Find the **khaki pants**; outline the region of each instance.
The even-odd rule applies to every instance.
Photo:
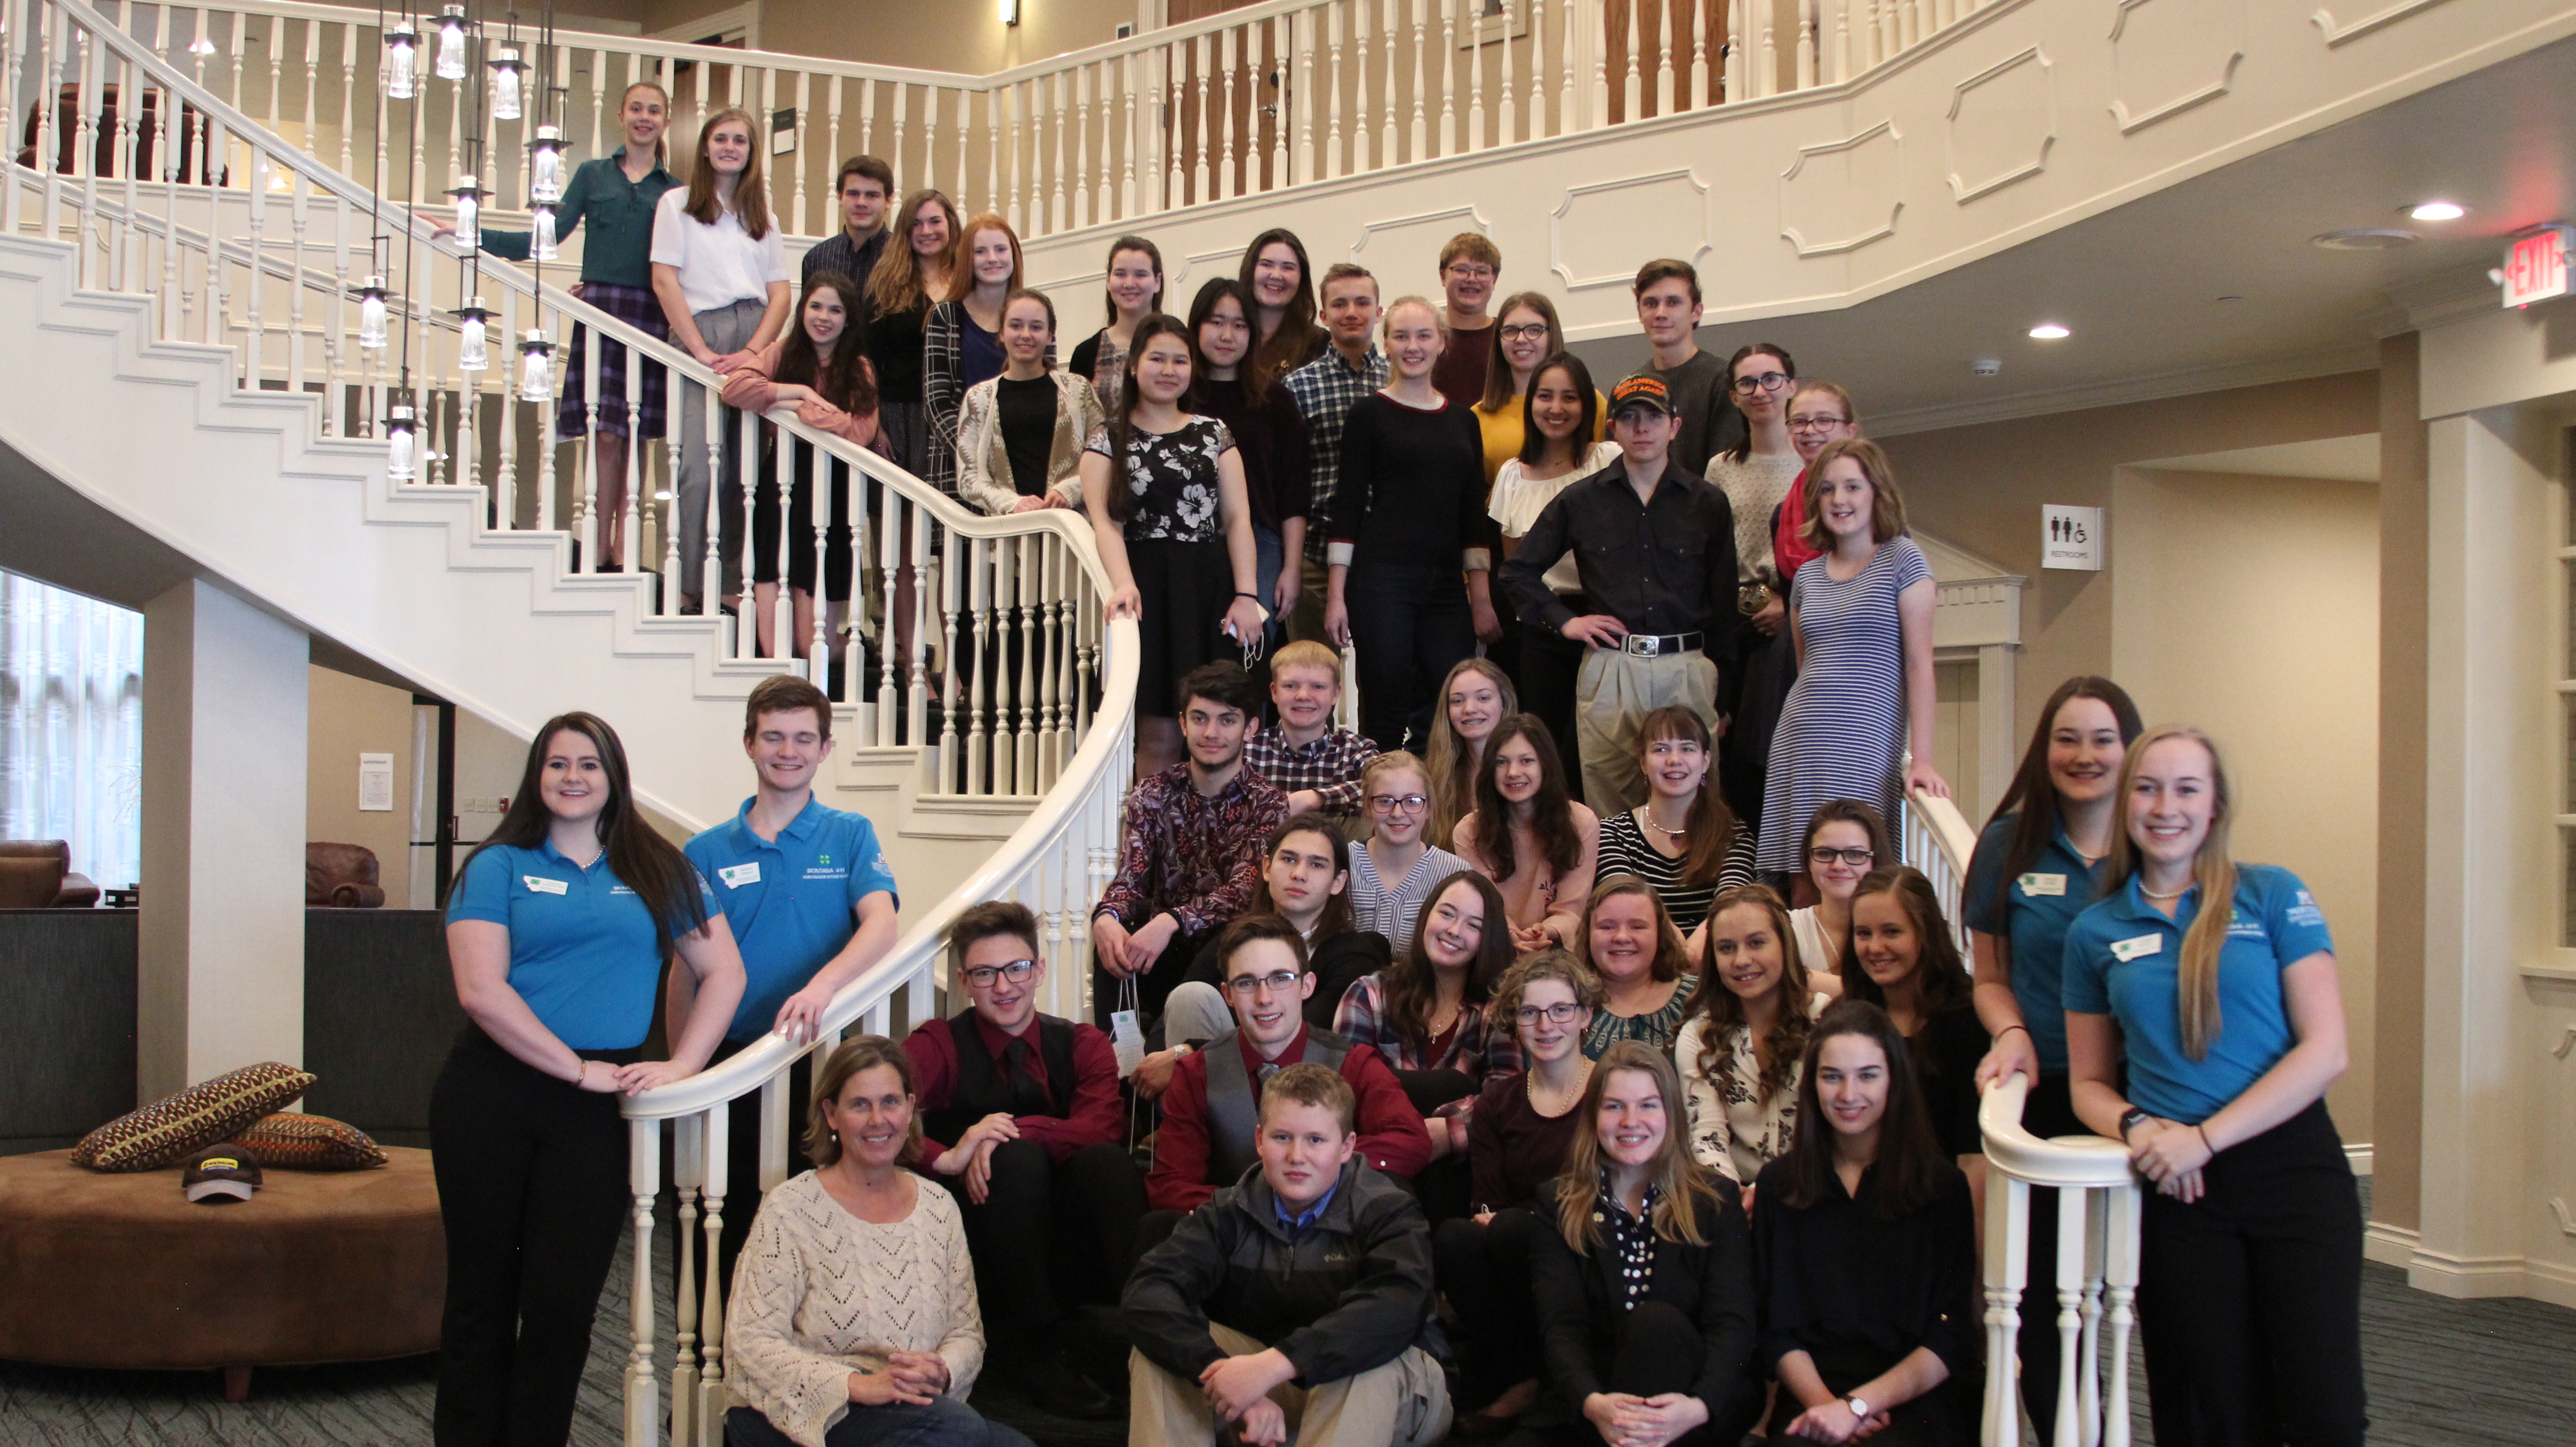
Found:
[[[1422,1447],[1445,1436],[1453,1413],[1440,1366],[1417,1346],[1377,1368],[1310,1389],[1287,1385],[1270,1394],[1285,1412],[1293,1447]],[[1198,1384],[1172,1375],[1137,1352],[1131,1352],[1131,1447],[1199,1447],[1216,1442],[1218,1423]],[[1223,1325],[1210,1323],[1210,1336],[1227,1353],[1239,1355],[1263,1351],[1263,1344]]]
[[[1602,817],[1631,810],[1644,801],[1649,793],[1637,757],[1640,724],[1647,713],[1670,704],[1688,707],[1716,734],[1718,669],[1714,661],[1697,651],[1647,659],[1617,650],[1595,649],[1584,658],[1578,675],[1576,717],[1585,802]]]

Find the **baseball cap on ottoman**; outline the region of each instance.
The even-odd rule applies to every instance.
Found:
[[[199,1203],[249,1200],[263,1182],[259,1165],[237,1146],[227,1143],[210,1147],[191,1157],[186,1163],[182,1183],[188,1201]]]
[[[1666,416],[1676,415],[1667,387],[1661,379],[1641,374],[1626,378],[1614,388],[1609,399],[1609,411],[1612,418],[1632,407],[1649,407]]]

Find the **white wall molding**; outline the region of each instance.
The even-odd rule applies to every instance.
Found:
[[[1963,204],[2045,171],[2058,132],[2054,68],[2041,47],[2034,44],[1955,86],[1945,134],[1951,168],[1947,180],[1956,201]],[[1971,180],[1964,173],[1973,167],[1980,179]]]
[[[2245,0],[2119,0],[2110,35],[2116,80],[2110,110],[2123,136],[2131,134],[2230,93],[2237,68],[2244,59]],[[2151,99],[2132,105],[2131,86],[2147,93]]]
[[[1844,139],[1800,148],[1780,180],[1781,236],[1790,241],[1801,258],[1843,254],[1894,235],[1902,215],[1901,137],[1892,120],[1883,120]],[[1822,237],[1810,237],[1810,231],[1826,232]]]
[[[2339,22],[2331,8],[2321,6],[2309,17],[2321,33],[2324,42],[2329,48],[2338,47],[2442,2],[2442,0],[2400,0],[2400,2],[2349,22]]]
[[[1689,166],[1569,187],[1549,219],[1550,268],[1569,292],[1612,286],[1626,288],[1632,284],[1641,258],[1674,257],[1697,264],[1712,250],[1709,188]],[[1621,195],[1627,204],[1613,209],[1619,213],[1596,224],[1582,219],[1587,199]],[[1581,249],[1584,266],[1608,268],[1578,277],[1576,260],[1569,258],[1569,223],[1576,223],[1572,245]],[[1676,205],[1660,210],[1652,205],[1657,190],[1674,194]]]

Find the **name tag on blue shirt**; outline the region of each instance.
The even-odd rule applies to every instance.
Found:
[[[2024,894],[2030,897],[2063,897],[2066,891],[2066,876],[2061,873],[2028,873],[2021,876],[2018,882]]]
[[[558,895],[568,895],[568,882],[534,875],[523,875],[523,882],[531,892]]]
[[[718,872],[724,884],[729,888],[737,889],[759,882],[761,878],[761,867],[758,861],[719,868]]]
[[[2108,946],[2117,960],[2125,962],[2161,953],[2163,938],[2162,934],[2149,934],[2113,942]]]

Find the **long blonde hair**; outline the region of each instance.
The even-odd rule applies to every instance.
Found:
[[[2183,1050],[2194,1061],[2204,1059],[2209,1045],[2223,1030],[2217,969],[2234,911],[2237,871],[2227,845],[2233,803],[2224,764],[2212,739],[2195,725],[2171,724],[2145,730],[2128,748],[2119,777],[2112,834],[2102,885],[2105,894],[2122,889],[2139,873],[2143,863],[2129,832],[2136,779],[2146,755],[2159,742],[2180,738],[2199,744],[2208,754],[2213,798],[2210,824],[2193,861],[2193,881],[2200,891],[2199,911],[2184,935],[2178,962],[2178,1010]]]
[[[738,107],[718,111],[702,125],[691,168],[685,213],[703,225],[715,225],[725,210],[730,209],[753,241],[765,238],[773,222],[764,182],[762,132],[748,112]],[[730,121],[741,121],[750,140],[745,166],[735,184],[729,203],[718,203],[716,170],[709,158],[709,146],[714,129]]]
[[[1650,1214],[1650,1227],[1658,1238],[1698,1246],[1708,1244],[1698,1224],[1698,1205],[1720,1201],[1707,1170],[1698,1164],[1688,1147],[1687,1102],[1675,1066],[1667,1055],[1644,1042],[1631,1040],[1613,1043],[1596,1062],[1584,1095],[1557,1194],[1557,1227],[1572,1250],[1583,1255],[1603,1242],[1597,1212],[1602,1162],[1598,1123],[1601,1099],[1612,1076],[1625,1070],[1648,1074],[1655,1082],[1663,1103],[1668,1129],[1647,1174],[1661,1195]]]
[[[1514,682],[1499,666],[1484,658],[1470,657],[1457,663],[1443,681],[1433,703],[1433,719],[1425,769],[1434,802],[1424,838],[1434,847],[1450,849],[1456,822],[1475,809],[1476,778],[1482,763],[1482,750],[1469,748],[1449,721],[1447,697],[1451,685],[1464,673],[1478,673],[1496,686],[1501,704],[1495,720],[1498,732],[1503,719],[1520,711]]]

